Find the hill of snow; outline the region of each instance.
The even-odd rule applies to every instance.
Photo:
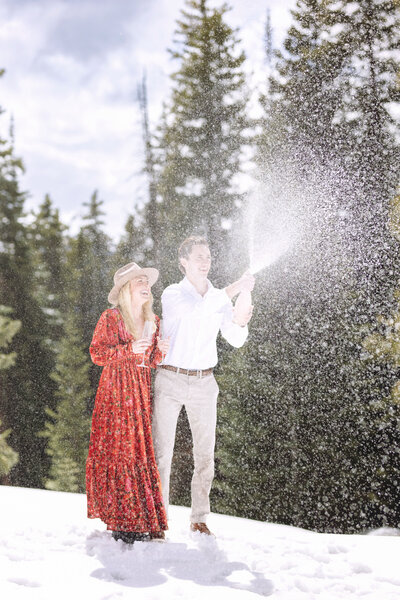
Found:
[[[5,600],[81,600],[173,600],[177,599],[194,600],[250,600],[262,596],[277,600],[333,600],[360,598],[371,600],[400,600],[399,540],[394,531],[377,530],[374,534],[353,536],[315,533],[290,527],[212,514],[208,524],[217,537],[212,539],[189,533],[189,509],[182,507],[170,507],[170,529],[165,543],[149,542],[126,546],[120,541],[116,543],[99,520],[91,521],[86,518],[86,499],[84,495],[0,486],[0,597]]]

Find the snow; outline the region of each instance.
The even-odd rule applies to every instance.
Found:
[[[400,600],[400,573],[398,567],[399,531],[382,528],[366,535],[346,535],[320,534],[291,527],[213,514],[208,521],[209,527],[217,535],[215,539],[188,532],[189,509],[184,507],[170,507],[170,526],[165,543],[149,542],[126,546],[120,541],[116,543],[99,520],[91,521],[86,518],[86,500],[85,495],[0,486],[0,597],[6,600],[52,600],[56,599],[119,600],[137,599],[142,600],[201,600],[245,600],[263,596],[278,600],[335,600],[357,598],[380,600]]]

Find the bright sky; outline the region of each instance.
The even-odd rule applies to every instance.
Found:
[[[0,106],[7,111],[0,119],[0,132],[5,133],[9,129],[10,115],[14,117],[17,154],[23,158],[27,170],[21,184],[29,193],[26,209],[36,208],[48,192],[74,234],[84,211],[82,207],[96,188],[105,203],[106,231],[116,239],[122,232],[128,215],[146,199],[146,184],[141,171],[143,164],[143,152],[140,114],[136,100],[136,88],[145,70],[147,74],[151,126],[155,127],[161,111],[162,102],[168,98],[170,86],[169,74],[176,68],[167,51],[172,44],[176,20],[184,6],[184,0],[0,0],[0,68],[6,68],[6,73],[0,80]],[[290,23],[290,8],[294,8],[295,0],[230,0],[232,9],[227,17],[231,25],[240,28],[240,36],[247,58],[246,70],[252,89],[265,80],[263,33],[267,8],[271,11],[275,47],[279,46]],[[209,0],[210,6],[221,6],[222,0]]]

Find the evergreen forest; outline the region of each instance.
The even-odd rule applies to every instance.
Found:
[[[84,215],[79,232],[73,236],[60,216],[50,189],[38,208],[29,213],[25,206],[29,190],[20,189],[24,157],[16,156],[13,130],[0,140],[0,484],[85,493],[85,467],[93,406],[101,369],[91,363],[88,350],[96,323],[106,307],[114,270],[130,261],[160,269],[160,277],[153,289],[155,313],[160,314],[160,295],[166,286],[180,280],[176,248],[188,235],[205,235],[214,259],[209,279],[219,288],[237,279],[249,265],[246,216],[256,206],[253,245],[261,249],[269,235],[267,215],[277,211],[289,220],[295,204],[294,221],[301,212],[301,233],[277,260],[257,273],[248,341],[238,351],[219,339],[219,363],[215,373],[220,387],[217,434],[216,473],[211,495],[211,510],[220,513],[287,524],[323,532],[353,533],[383,526],[400,528],[400,60],[400,1],[396,0],[298,0],[282,48],[274,48],[273,24],[265,7],[265,82],[261,90],[250,90],[239,31],[229,26],[229,5],[211,6],[208,0],[187,0],[177,20],[170,52],[175,68],[170,80],[170,92],[157,123],[149,122],[146,78],[139,82],[135,108],[142,120],[146,203],[139,209],[134,202],[120,239],[114,241],[104,232],[105,200],[97,190],[82,200]],[[189,505],[192,464],[190,431],[184,410],[179,419],[172,474],[171,503]],[[240,182],[250,172],[255,193],[249,195]],[[0,120],[6,121],[13,106],[1,106]],[[257,102],[257,117],[250,107]],[[0,70],[3,83],[8,74]]]

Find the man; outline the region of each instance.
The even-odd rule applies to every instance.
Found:
[[[242,347],[248,335],[247,324],[251,317],[252,306],[240,322],[236,322],[231,299],[243,290],[251,291],[254,286],[254,277],[247,272],[237,281],[222,290],[214,288],[207,278],[211,263],[211,256],[207,241],[203,238],[192,236],[184,241],[179,249],[179,266],[185,277],[181,282],[167,287],[162,294],[164,337],[170,337],[170,347],[162,365],[157,369],[153,415],[153,442],[161,480],[164,503],[167,510],[169,502],[169,483],[177,420],[182,406],[185,406],[193,438],[194,471],[191,487],[192,502],[191,517],[191,530],[210,535],[206,522],[210,510],[209,495],[214,474],[214,455],[218,386],[213,374],[213,369],[217,363],[216,339],[219,331],[232,346]]]

